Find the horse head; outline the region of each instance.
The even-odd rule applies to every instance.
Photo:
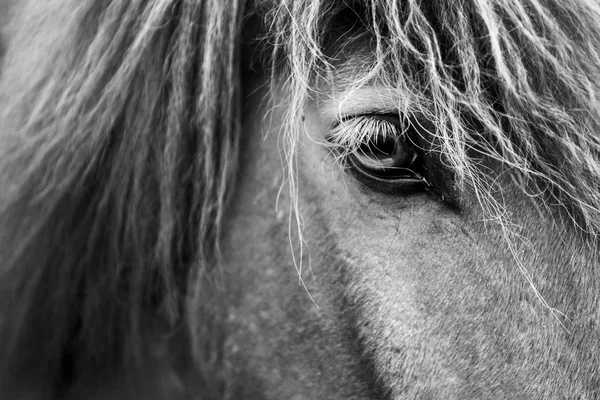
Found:
[[[597,236],[600,231],[599,147],[600,6],[593,1],[515,0],[503,1],[321,0],[57,1],[21,3],[13,21],[0,89],[3,110],[0,141],[0,318],[0,389],[12,395],[52,398],[349,399],[531,399],[596,398],[599,389],[598,272]]]

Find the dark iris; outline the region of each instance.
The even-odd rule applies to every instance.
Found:
[[[405,134],[401,134],[397,136],[387,135],[379,135],[360,146],[350,157],[350,163],[355,167],[380,179],[405,179],[414,177],[415,172],[412,168],[416,162],[418,158],[413,145],[408,140]]]

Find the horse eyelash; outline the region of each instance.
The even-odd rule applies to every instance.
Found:
[[[334,123],[326,137],[327,142],[339,152],[343,157],[356,152],[360,146],[379,137],[397,137],[403,134],[403,130],[398,126],[389,120],[381,117],[387,114],[367,114],[365,115],[356,115],[345,117]]]

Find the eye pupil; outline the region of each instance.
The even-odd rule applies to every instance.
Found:
[[[392,156],[396,148],[396,142],[395,138],[378,136],[374,139],[369,141],[368,143],[361,146],[365,150],[375,157],[384,158]]]
[[[395,160],[396,145],[395,140],[388,138],[383,138],[379,137],[374,140],[372,140],[360,146],[357,152],[357,157],[362,158],[366,165],[367,165],[374,169],[377,169],[393,167]]]
[[[360,146],[354,155],[354,164],[357,166],[377,175],[382,178],[395,179],[405,176],[410,172],[410,168],[414,163],[416,159],[416,154],[413,147],[407,143],[406,139],[403,134],[398,137],[386,136],[381,135]]]

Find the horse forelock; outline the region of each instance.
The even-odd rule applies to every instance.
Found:
[[[504,205],[492,197],[493,186],[478,167],[474,151],[480,156],[499,161],[521,187],[546,206],[559,204],[573,222],[595,242],[600,229],[600,196],[598,190],[600,175],[598,128],[600,123],[597,75],[600,70],[600,29],[595,21],[600,17],[600,6],[594,1],[565,1],[514,0],[506,2],[467,1],[463,2],[444,1],[434,2],[382,0],[346,1],[265,1],[271,8],[267,16],[274,61],[285,60],[274,66],[273,72],[292,77],[285,82],[290,88],[287,140],[291,148],[301,133],[303,108],[309,98],[332,95],[331,88],[336,86],[347,94],[366,86],[398,90],[398,111],[408,120],[425,119],[434,127],[431,133],[462,187],[473,187],[486,213],[510,231],[511,222],[505,217]],[[343,137],[335,145],[346,145],[350,151],[359,146],[362,137]],[[348,60],[348,54],[353,52],[353,42],[370,49],[366,56]],[[339,82],[340,62],[343,69],[359,71],[347,82]],[[294,180],[293,164],[290,160],[290,181]],[[294,151],[288,151],[288,159],[293,158]]]

